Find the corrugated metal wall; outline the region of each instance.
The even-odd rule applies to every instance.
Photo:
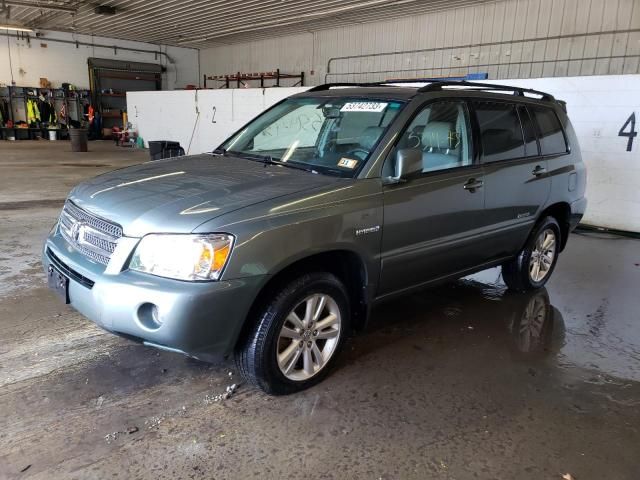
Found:
[[[306,71],[311,85],[328,81],[370,81],[401,77],[406,78],[488,72],[490,78],[520,78],[638,73],[640,54],[640,0],[507,0],[387,21],[363,24],[209,49],[201,51],[202,72],[208,74],[268,71],[278,68],[287,72]]]

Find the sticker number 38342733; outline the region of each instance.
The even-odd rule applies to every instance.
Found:
[[[638,134],[635,129],[636,120],[635,113],[632,113],[625,122],[620,129],[618,135],[619,136],[628,138],[626,151],[628,152],[632,151],[633,143],[634,139]],[[628,128],[628,131],[624,131]]]

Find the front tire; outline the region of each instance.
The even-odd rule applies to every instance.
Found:
[[[518,256],[502,265],[502,276],[505,283],[510,290],[521,292],[538,289],[544,286],[550,277],[557,262],[561,241],[561,232],[557,221],[552,217],[545,217],[537,223],[523,249],[519,252]]]
[[[303,275],[284,285],[259,311],[254,326],[236,351],[236,362],[241,373],[246,380],[270,394],[289,394],[305,389],[321,381],[329,372],[347,336],[350,322],[350,306],[346,289],[340,280],[330,273],[316,272]]]

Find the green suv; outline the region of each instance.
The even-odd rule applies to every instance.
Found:
[[[420,88],[386,84],[323,84],[276,104],[243,127],[212,153],[150,162],[101,175],[74,188],[44,246],[43,260],[51,288],[65,301],[106,330],[149,345],[209,361],[233,355],[246,379],[268,392],[278,394],[306,389],[326,376],[350,332],[364,328],[371,308],[380,301],[501,264],[507,287],[520,291],[541,288],[549,278],[570,233],[584,214],[586,174],[576,137],[562,103],[547,93],[507,86],[460,82],[434,82]]]

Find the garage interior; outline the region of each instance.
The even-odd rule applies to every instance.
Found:
[[[640,155],[635,120],[640,113],[640,0],[423,0],[149,1],[0,0],[0,478],[141,478],[566,479],[639,479],[640,404]],[[332,372],[322,383],[294,395],[270,396],[243,382],[232,360],[211,364],[138,344],[106,332],[52,295],[42,265],[42,246],[72,187],[97,175],[148,161],[154,145],[164,141],[161,156],[208,153],[257,114],[288,96],[324,82],[426,82],[443,79],[491,82],[545,90],[566,101],[588,172],[586,213],[545,288],[526,293],[507,292],[499,267],[381,304],[374,309],[367,329],[350,339]]]

